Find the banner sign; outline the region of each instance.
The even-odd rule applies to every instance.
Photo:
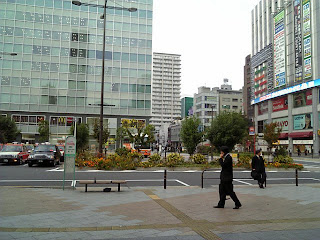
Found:
[[[63,190],[65,185],[65,181],[67,178],[66,174],[67,175],[72,174],[73,176],[73,180],[71,186],[75,187],[75,166],[76,148],[76,137],[72,136],[68,136],[65,143],[65,153],[64,166],[63,185]]]
[[[293,116],[294,120],[294,130],[311,129],[313,128],[313,125],[312,114],[302,114],[304,115],[299,115]]]
[[[264,96],[259,97],[251,101],[251,104],[256,104],[261,102],[264,101],[281,96],[296,92],[311,88],[315,87],[320,86],[320,79],[316,79],[318,80],[314,80],[304,83],[300,84],[290,87],[274,92],[271,93]]]
[[[263,102],[259,104],[258,107],[258,115],[263,115],[263,114],[268,112],[268,104],[267,102]]]
[[[309,105],[312,105],[312,90],[309,90],[305,92],[301,92],[293,94],[293,106],[294,108],[301,107]]]
[[[288,125],[288,117],[283,117],[285,118],[281,118],[273,119],[272,121],[277,124],[278,127],[282,128],[282,131],[286,131],[290,130],[288,128],[289,123]]]
[[[282,87],[280,86],[286,85],[286,71],[285,73],[286,66],[285,61],[286,57],[285,50],[285,27],[284,10],[283,10],[277,14],[274,18],[274,70],[275,88]]]
[[[304,56],[304,78],[307,79],[312,77],[312,63],[311,58],[312,54],[311,35],[311,11],[310,0],[304,0],[303,3],[303,34],[304,38],[303,42]]]
[[[302,61],[302,38],[301,19],[301,7],[300,0],[296,0],[294,4],[294,33],[295,53],[295,81],[301,81],[302,79],[303,72]]]
[[[289,109],[288,108],[288,99],[286,95],[285,97],[279,98],[272,101],[272,108],[273,112],[285,110]]]

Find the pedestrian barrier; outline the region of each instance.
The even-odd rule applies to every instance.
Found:
[[[209,171],[211,169],[205,169],[207,170],[203,170],[201,176],[201,188],[203,188],[204,184],[204,179],[220,179],[219,177],[211,178],[206,178],[204,177],[204,173],[205,171]],[[298,186],[298,169],[295,169],[295,174],[296,186]],[[252,177],[248,178],[240,178],[243,179],[248,179],[252,180]],[[267,180],[265,180],[265,186],[266,188],[266,184]]]

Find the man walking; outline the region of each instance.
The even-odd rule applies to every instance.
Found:
[[[238,209],[242,206],[235,193],[233,190],[233,183],[232,185],[233,177],[233,173],[232,158],[230,154],[229,155],[229,151],[228,147],[224,146],[222,147],[221,148],[221,152],[219,162],[222,168],[220,176],[219,192],[220,200],[217,206],[214,206],[214,208],[224,208],[226,197],[228,194],[235,203],[235,207],[232,209]]]
[[[260,188],[264,188],[263,185],[265,183],[266,179],[266,175],[264,161],[263,157],[261,155],[261,150],[256,150],[256,154],[252,159],[252,164],[251,162],[252,168],[252,174],[255,180],[258,180],[258,183]]]

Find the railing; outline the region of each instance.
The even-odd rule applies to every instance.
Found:
[[[220,179],[219,177],[211,178],[205,178],[204,176],[204,172],[208,170],[203,170],[201,176],[201,188],[205,187],[204,186],[204,179]],[[295,169],[295,176],[296,186],[298,186],[298,169]],[[248,178],[240,178],[243,179],[248,179],[252,180],[252,177]],[[265,179],[265,185],[266,187],[266,182],[267,182]]]

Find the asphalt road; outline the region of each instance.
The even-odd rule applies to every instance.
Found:
[[[62,186],[63,182],[63,165],[56,167],[47,167],[35,166],[31,168],[26,165],[0,165],[0,186]],[[105,180],[127,180],[127,187],[142,186],[163,186],[164,182],[164,170],[150,171],[111,171],[89,170],[81,170],[76,171],[75,180],[86,180],[90,179]],[[168,170],[167,175],[167,186],[201,186],[201,179],[202,171],[191,170],[183,171],[172,171]],[[279,170],[267,171],[267,184],[295,184],[295,174],[294,170]],[[299,172],[299,183],[320,183],[320,172],[318,168],[307,168]],[[234,185],[256,185],[256,181],[250,178],[250,170],[240,170],[234,169]],[[204,178],[217,178],[215,179],[204,179],[204,187],[208,187],[219,184],[219,176],[220,170],[217,169],[204,172]],[[65,186],[71,186],[73,178],[71,174],[66,176],[67,181]],[[315,165],[320,167],[320,162],[316,162]]]

